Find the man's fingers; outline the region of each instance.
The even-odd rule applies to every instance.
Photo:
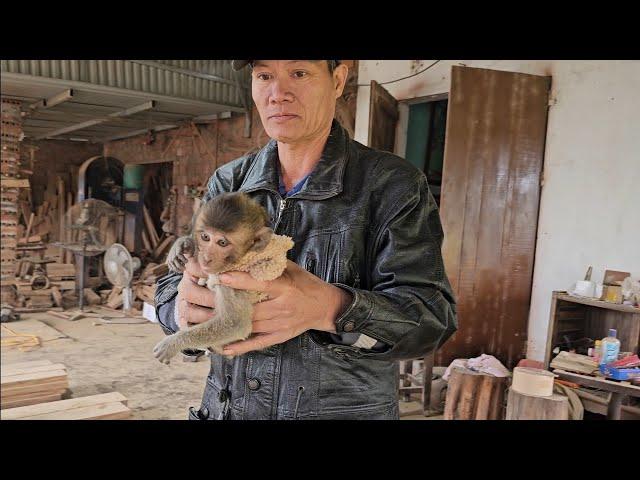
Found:
[[[270,292],[272,282],[266,281],[260,281],[255,279],[245,272],[239,272],[229,272],[221,274],[219,277],[221,283],[234,289],[247,290],[266,292]]]
[[[263,349],[273,345],[281,343],[286,340],[286,334],[282,332],[277,332],[275,333],[261,334],[247,340],[230,344],[224,347],[223,352],[224,355],[229,355],[234,356],[243,354],[250,351]]]
[[[178,309],[178,321],[182,329],[185,326],[189,323],[194,324],[206,322],[212,318],[215,314],[214,309],[202,307],[198,305],[195,305],[183,300],[182,301],[178,300],[178,304],[176,308]]]
[[[278,317],[279,312],[278,305],[276,300],[269,300],[262,302],[258,303],[253,306],[253,322],[260,321],[268,321]]]
[[[254,321],[252,324],[252,333],[269,333],[276,332],[282,330],[282,326],[281,322],[276,319],[274,320],[270,320]]]
[[[188,302],[205,307],[215,308],[214,294],[205,286],[201,286],[196,283],[190,278],[184,275],[178,286],[179,297]]]

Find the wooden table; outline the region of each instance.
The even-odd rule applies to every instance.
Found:
[[[596,388],[610,392],[611,394],[607,411],[607,418],[611,420],[620,420],[621,412],[622,401],[628,396],[636,397],[640,398],[640,387],[635,386],[628,382],[621,382],[609,380],[602,377],[597,377],[579,374],[558,369],[552,371],[562,379],[582,385]]]

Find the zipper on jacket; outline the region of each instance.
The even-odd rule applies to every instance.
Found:
[[[286,206],[287,201],[286,200],[281,198],[279,206],[278,217],[274,226],[274,232],[276,231],[278,226],[281,220],[282,214]]]

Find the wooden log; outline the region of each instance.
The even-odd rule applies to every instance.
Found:
[[[461,368],[454,368],[449,378],[444,415],[445,420],[475,420],[502,419],[504,394],[506,386],[506,377],[497,377]]]
[[[507,420],[569,420],[569,407],[568,398],[564,396],[555,394],[548,397],[539,397],[522,394],[509,388],[506,415]]]
[[[86,300],[88,305],[98,305],[101,303],[101,299],[99,295],[89,288],[85,288],[84,291],[84,296]]]

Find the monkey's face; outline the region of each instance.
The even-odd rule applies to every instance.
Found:
[[[205,274],[217,274],[228,269],[232,265],[240,259],[250,250],[260,251],[268,242],[272,233],[270,229],[261,229],[258,233],[247,227],[240,227],[233,231],[226,232],[204,225],[200,222],[196,222],[196,228],[194,232],[195,240],[198,246],[198,261]]]

